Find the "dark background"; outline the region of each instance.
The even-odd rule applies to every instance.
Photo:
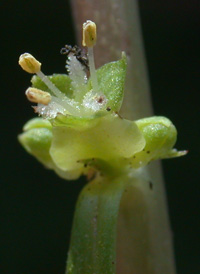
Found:
[[[18,143],[16,137],[21,131],[23,124],[34,115],[32,110],[24,95],[24,90],[29,86],[30,76],[21,70],[17,63],[19,55],[26,51],[30,52],[43,62],[43,71],[47,74],[58,72],[64,73],[65,59],[59,53],[60,48],[65,44],[74,44],[75,40],[69,4],[66,0],[50,1],[5,1],[0,2],[1,12],[1,92],[0,100],[1,106],[0,186],[1,218],[0,234],[1,238],[0,253],[2,273],[17,274],[47,273],[51,274],[64,273],[66,256],[68,248],[73,212],[77,196],[84,182],[80,180],[75,182],[67,182],[57,177],[53,172],[45,170],[35,159],[28,155]],[[177,127],[179,134],[176,147],[180,149],[190,149],[187,157],[163,161],[167,194],[171,223],[174,234],[174,243],[178,274],[200,274],[199,249],[199,226],[200,222],[199,213],[199,139],[199,87],[197,83],[197,78],[199,74],[199,11],[200,1],[147,0],[140,2],[141,18],[155,114],[169,117]]]

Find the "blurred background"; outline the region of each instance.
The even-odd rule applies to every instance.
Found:
[[[19,145],[17,137],[26,121],[35,115],[24,95],[24,91],[30,84],[30,75],[21,70],[18,64],[18,56],[24,52],[30,52],[43,62],[43,70],[46,74],[59,73],[65,73],[65,58],[59,54],[60,48],[66,44],[75,44],[75,38],[69,1],[65,0],[51,1],[21,1],[2,0],[0,4],[1,14],[1,109],[0,182],[0,235],[1,239],[0,256],[1,260],[0,273],[17,274],[47,273],[52,274],[64,273],[74,207],[79,192],[85,182],[83,178],[78,181],[68,182],[59,178],[51,171],[46,170]],[[197,81],[199,74],[199,20],[200,4],[199,0],[184,1],[163,0],[159,1],[151,0],[139,1],[142,26],[155,115],[163,115],[171,119],[177,127],[179,135],[176,147],[180,149],[188,149],[189,153],[186,157],[163,161],[163,165],[170,218],[174,239],[175,254],[178,274],[200,274],[199,226],[200,222],[199,189],[199,142],[200,138],[199,129],[199,87]]]

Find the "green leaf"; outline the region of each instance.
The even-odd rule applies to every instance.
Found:
[[[123,100],[126,71],[127,64],[126,59],[125,53],[122,53],[122,58],[118,61],[113,62],[105,64],[96,71],[98,80],[99,90],[99,91],[105,95],[108,100],[106,107],[110,107],[112,111],[119,111]],[[89,80],[88,84],[90,90],[92,88],[91,84],[91,80]]]
[[[55,86],[67,96],[72,99],[73,91],[71,84],[71,80],[68,75],[64,74],[54,74],[50,76],[48,76],[48,77]],[[40,89],[44,91],[48,91],[51,95],[51,90],[45,85],[39,77],[35,75],[36,76],[33,76],[31,80],[33,87]]]

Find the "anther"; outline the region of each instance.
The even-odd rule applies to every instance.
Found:
[[[31,88],[31,87],[27,89],[25,93],[27,97],[28,100],[35,103],[39,103],[41,104],[48,105],[50,103],[51,99],[51,95],[49,93],[36,88]]]
[[[44,74],[41,70],[41,63],[37,60],[30,54],[29,53],[25,53],[21,55],[19,59],[19,64],[22,68],[24,70],[29,73],[37,74],[37,75],[46,85],[52,92],[53,94],[59,98],[63,99],[64,95],[48,78],[48,77],[44,75]]]
[[[25,53],[21,55],[20,54],[19,60],[19,64],[23,70],[24,70],[29,73],[38,73],[41,69],[41,63],[37,60],[30,54],[29,53]]]
[[[93,22],[89,20],[87,20],[83,25],[83,37],[82,44],[83,46],[92,47],[96,44],[97,35],[96,34],[96,24]]]

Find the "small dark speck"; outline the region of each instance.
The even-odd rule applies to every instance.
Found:
[[[114,261],[112,261],[112,264],[114,264]]]
[[[147,151],[148,155],[150,152],[151,151]]]
[[[107,111],[111,111],[111,108],[109,107],[106,108]]]
[[[149,186],[152,191],[153,187],[153,184],[150,180],[149,185]]]
[[[84,165],[85,169],[87,167],[87,163],[85,163]]]
[[[102,103],[103,101],[103,97],[100,96],[97,101],[98,103]]]

